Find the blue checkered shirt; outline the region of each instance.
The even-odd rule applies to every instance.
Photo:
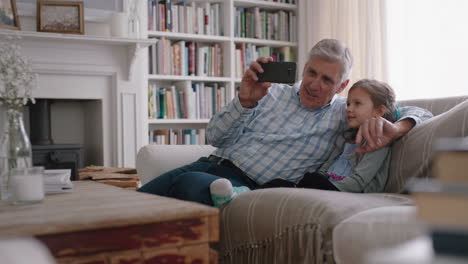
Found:
[[[277,178],[298,182],[303,176],[305,172],[316,171],[328,158],[335,147],[336,138],[341,135],[347,127],[345,118],[346,98],[335,96],[330,103],[318,109],[311,109],[301,105],[299,94],[300,81],[293,86],[282,84],[273,84],[266,96],[260,100],[255,108],[249,109],[242,107],[237,97],[222,109],[219,113],[212,117],[207,128],[207,141],[218,149],[212,154],[229,160],[242,170],[253,180],[260,185]],[[403,118],[412,118],[417,124],[433,115],[423,109],[415,107],[403,107],[402,112]]]

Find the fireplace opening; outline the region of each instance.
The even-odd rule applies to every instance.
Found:
[[[71,169],[71,180],[79,180],[78,169],[82,168],[91,164],[98,165],[102,164],[103,157],[102,152],[102,126],[96,124],[101,124],[100,120],[101,112],[101,104],[100,100],[75,100],[53,99],[36,99],[36,104],[29,104],[29,132],[32,148],[34,166],[43,166],[47,169]]]

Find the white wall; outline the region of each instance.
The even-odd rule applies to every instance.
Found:
[[[388,20],[388,40],[389,84],[395,89],[398,99],[431,98],[464,95],[468,95],[468,86],[465,80],[468,57],[468,0],[387,0]]]

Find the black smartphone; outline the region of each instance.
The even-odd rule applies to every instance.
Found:
[[[290,84],[295,83],[296,77],[296,62],[269,62],[267,63],[260,63],[260,64],[264,71],[263,73],[258,73],[259,82],[263,82],[282,83]]]

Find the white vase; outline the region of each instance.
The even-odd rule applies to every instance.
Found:
[[[128,35],[128,14],[123,12],[120,12],[112,14],[111,21],[111,34],[113,37],[117,37],[126,38]]]
[[[138,1],[136,0],[132,0],[134,1],[129,1],[129,5],[128,26],[128,37],[133,38],[140,38],[140,19],[138,11]]]

